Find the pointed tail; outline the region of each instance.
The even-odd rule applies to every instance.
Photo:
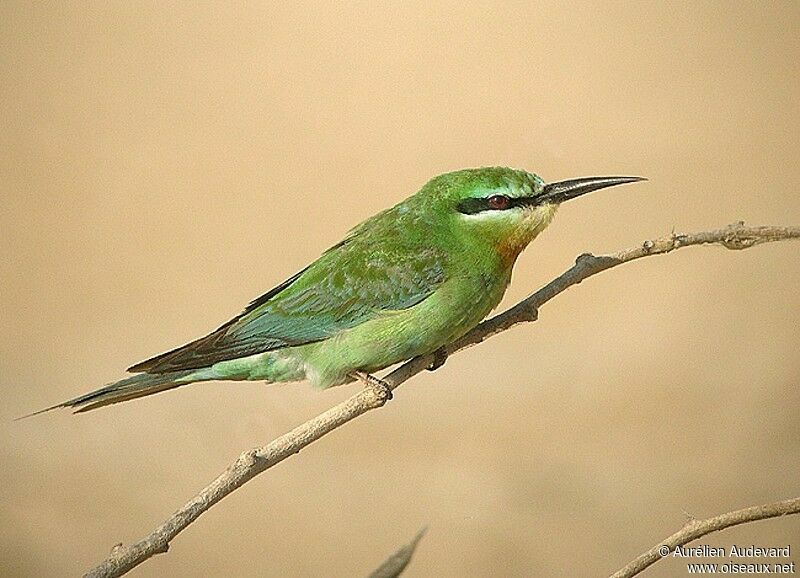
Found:
[[[81,413],[107,405],[146,396],[194,382],[210,378],[198,374],[197,370],[187,370],[158,374],[141,373],[110,384],[104,387],[64,402],[16,419],[22,419],[59,408],[74,408],[74,413]]]

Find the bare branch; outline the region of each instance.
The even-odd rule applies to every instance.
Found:
[[[415,536],[410,543],[403,546],[393,554],[377,569],[368,578],[395,578],[400,575],[410,562],[418,544],[426,532],[427,528],[422,528]]]
[[[213,505],[257,475],[294,454],[336,428],[368,411],[383,406],[387,400],[374,388],[365,388],[346,400],[264,446],[245,451],[226,470],[144,539],[129,546],[119,545],[114,548],[108,558],[84,576],[91,578],[104,578],[121,576],[153,555],[167,551],[170,541]],[[746,249],[761,243],[800,238],[800,227],[746,226],[740,222],[721,229],[690,234],[671,234],[610,255],[598,256],[584,254],[578,257],[574,266],[536,292],[506,311],[482,323],[446,348],[446,353],[451,354],[479,343],[519,323],[536,321],[540,306],[568,288],[599,272],[643,257],[667,253],[682,247],[707,244],[718,244],[730,249]],[[433,353],[410,360],[386,376],[385,380],[393,390],[437,360]]]
[[[673,534],[633,560],[623,568],[614,573],[610,578],[629,578],[640,573],[648,567],[673,552],[679,546],[685,545],[705,535],[730,527],[750,522],[800,513],[800,497],[767,504],[750,507],[726,513],[709,519],[701,520],[690,518],[681,530]]]

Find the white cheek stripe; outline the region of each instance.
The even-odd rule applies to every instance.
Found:
[[[501,210],[487,210],[472,214],[463,214],[459,215],[466,220],[474,221],[495,220],[507,220],[512,219],[517,220],[521,218],[520,212],[522,209],[518,207],[516,208]]]

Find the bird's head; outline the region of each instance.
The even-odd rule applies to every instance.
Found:
[[[503,167],[473,168],[440,175],[431,180],[421,191],[428,201],[434,203],[438,214],[446,214],[454,232],[476,240],[485,241],[496,247],[503,257],[513,262],[519,254],[550,222],[561,203],[598,189],[644,180],[639,177],[588,177],[546,184],[539,176],[524,171]]]

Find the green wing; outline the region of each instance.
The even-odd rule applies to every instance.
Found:
[[[132,366],[128,371],[157,373],[206,367],[215,363],[277,349],[320,341],[375,317],[383,311],[408,309],[428,297],[444,279],[444,252],[429,246],[420,251],[419,246],[405,246],[394,237],[377,239],[372,235],[361,235],[355,234],[328,251],[310,266],[255,300],[239,315],[208,335],[181,347]]]

